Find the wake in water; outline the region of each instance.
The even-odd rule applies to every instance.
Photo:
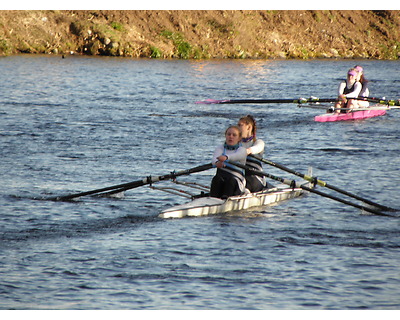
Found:
[[[113,233],[123,232],[139,226],[145,223],[157,221],[161,220],[155,216],[144,216],[126,215],[128,216],[114,218],[100,219],[84,219],[74,222],[68,221],[46,222],[31,218],[29,222],[34,227],[23,229],[19,229],[7,230],[0,233],[0,241],[4,241],[4,244],[9,244],[16,241],[18,242],[23,241],[60,239],[65,238],[90,237],[95,235]]]

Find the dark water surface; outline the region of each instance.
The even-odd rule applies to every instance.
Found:
[[[399,61],[316,60],[312,61],[171,61],[104,58],[33,56],[14,56],[0,59],[1,76],[0,107],[0,207],[0,309],[364,309],[400,309],[400,219],[369,214],[347,205],[313,194],[272,207],[227,215],[171,220],[156,218],[160,211],[185,199],[145,187],[130,190],[121,198],[82,198],[78,201],[64,202],[37,200],[43,198],[99,188],[189,168],[209,162],[215,146],[223,141],[224,129],[249,112],[258,119],[259,136],[267,142],[266,157],[301,172],[312,166],[316,176],[332,184],[388,206],[400,208],[400,111],[392,110],[385,116],[356,122],[316,123],[312,118],[323,111],[300,108],[292,104],[196,105],[195,101],[209,98],[218,99],[335,97],[338,84],[349,68],[358,63],[363,65],[370,80],[371,97],[400,98]],[[209,183],[215,170],[192,175],[192,180]],[[286,173],[265,165],[265,171],[284,177],[294,178]]]

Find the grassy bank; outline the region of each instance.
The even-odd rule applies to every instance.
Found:
[[[124,11],[93,11],[0,11],[0,55],[9,55],[21,53],[73,54],[186,59],[233,58],[293,59],[336,58],[398,59],[400,55],[400,11],[338,11],[334,10],[314,11]]]

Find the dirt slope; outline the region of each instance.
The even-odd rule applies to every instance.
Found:
[[[400,11],[290,11],[126,11],[0,11],[0,56],[21,53],[34,53],[106,55],[161,58],[285,58],[353,58],[398,59],[400,55]]]

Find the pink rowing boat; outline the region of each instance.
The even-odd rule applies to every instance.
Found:
[[[363,109],[365,110],[354,111],[349,113],[343,113],[337,114],[333,113],[329,113],[317,116],[315,116],[314,120],[318,122],[328,122],[339,121],[354,120],[358,120],[365,119],[373,117],[381,116],[386,114],[386,110],[382,109],[375,109],[367,110]]]

